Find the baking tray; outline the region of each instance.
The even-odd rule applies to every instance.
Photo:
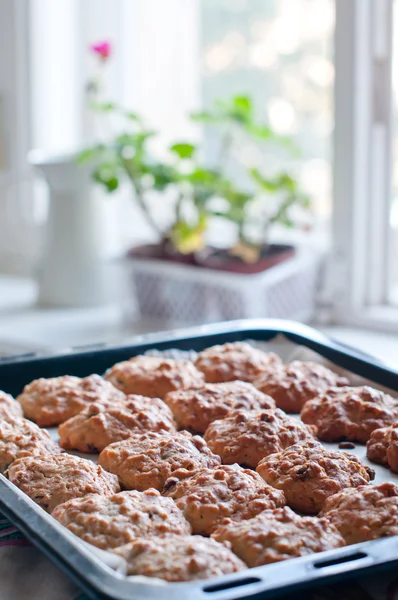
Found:
[[[367,575],[396,567],[398,563],[398,536],[355,545],[294,559],[204,581],[185,583],[170,583],[142,577],[126,577],[117,559],[109,560],[109,555],[84,544],[53,519],[0,474],[0,510],[41,550],[91,597],[106,600],[204,600],[232,600],[240,598],[268,598],[298,591],[307,587],[361,575]],[[74,348],[57,355],[34,355],[4,358],[0,360],[0,389],[15,395],[21,392],[24,385],[39,377],[52,377],[67,374],[83,377],[92,373],[101,373],[115,363],[148,351],[197,351],[215,344],[249,339],[261,343],[283,339],[332,363],[336,368],[349,371],[356,377],[373,382],[379,387],[398,391],[398,372],[370,356],[339,343],[304,325],[287,321],[271,320],[251,320],[223,323],[158,334],[138,335],[129,345],[116,347],[104,345],[84,348]]]

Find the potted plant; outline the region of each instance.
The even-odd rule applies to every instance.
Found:
[[[191,118],[211,131],[216,131],[219,144],[215,159],[207,161],[202,147],[190,141],[177,141],[169,147],[167,155],[160,160],[151,151],[151,142],[157,133],[148,126],[140,115],[127,110],[104,97],[100,83],[97,79],[88,86],[90,110],[101,118],[109,120],[109,115],[116,117],[122,125],[121,129],[83,151],[78,158],[80,164],[92,164],[92,179],[112,194],[125,181],[131,186],[132,197],[157,239],[156,243],[136,246],[128,252],[136,279],[140,272],[139,288],[143,288],[142,275],[150,272],[149,263],[155,265],[160,262],[179,263],[186,269],[193,269],[194,277],[201,279],[206,270],[206,280],[217,270],[216,281],[220,281],[221,272],[228,274],[259,274],[293,256],[295,252],[294,247],[286,244],[272,244],[270,235],[275,224],[290,228],[303,225],[299,218],[309,214],[310,200],[301,189],[294,175],[284,170],[268,172],[257,165],[240,160],[239,149],[244,145],[274,146],[276,152],[298,153],[291,140],[278,135],[266,124],[259,122],[256,118],[253,104],[249,96],[237,95],[225,101],[216,102],[210,110],[192,114]],[[235,240],[227,247],[216,248],[208,244],[207,235],[210,222],[215,218],[234,224]],[[173,197],[171,223],[165,228],[161,227],[147,199],[155,193],[161,203],[163,193]],[[141,309],[148,312],[148,301],[142,299]],[[159,281],[165,273],[164,264],[157,275]],[[96,50],[103,66],[105,62],[100,50]],[[166,276],[171,280],[170,268]],[[157,295],[161,294],[157,281]]]

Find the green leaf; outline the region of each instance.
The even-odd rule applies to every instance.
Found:
[[[124,133],[120,135],[116,138],[116,144],[120,146],[131,146],[133,147],[142,146],[147,140],[156,135],[156,131],[147,130],[149,131],[144,131],[136,133]]]
[[[239,112],[244,113],[248,116],[252,114],[253,110],[253,108],[252,101],[250,97],[245,95],[239,95],[234,97],[232,101],[234,106]]]
[[[127,111],[125,114],[126,117],[133,121],[139,122],[142,123],[142,119],[138,114],[131,112]]]
[[[262,141],[277,140],[281,137],[277,135],[269,126],[265,125],[260,125],[253,123],[249,123],[247,126],[247,131],[255,137]]]
[[[100,112],[110,112],[116,109],[117,107],[114,103],[110,102],[100,103],[96,102],[92,102],[89,106],[93,110]]]
[[[264,177],[257,168],[249,169],[249,173],[260,188],[264,191],[270,193],[275,193],[280,189],[280,185],[278,183],[275,179],[269,179]]]
[[[117,189],[119,185],[119,179],[118,181],[117,171],[114,164],[102,164],[95,168],[92,174],[93,180],[102,185],[106,188],[107,192],[111,193]]]
[[[214,114],[209,111],[202,111],[198,112],[195,112],[190,115],[191,119],[195,122],[209,123],[213,123],[219,121],[219,116],[218,116]]]
[[[154,190],[162,191],[170,185],[176,182],[178,178],[176,171],[172,167],[168,165],[159,163],[154,165],[147,165],[146,167],[147,173],[152,175],[154,180]]]
[[[170,151],[177,155],[180,159],[191,159],[195,153],[196,151],[196,146],[192,144],[188,143],[176,143],[170,147]]]
[[[286,190],[293,194],[295,194],[297,190],[297,182],[287,173],[282,173],[276,180],[276,182],[280,189]]]
[[[89,148],[88,148],[80,152],[78,156],[76,158],[76,163],[79,164],[84,164],[91,161],[101,155],[102,152],[104,148],[104,147],[99,145]]]

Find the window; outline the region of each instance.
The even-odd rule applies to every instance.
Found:
[[[392,302],[395,263],[394,248],[394,213],[393,190],[392,115],[393,91],[392,82],[393,0],[337,0],[335,65],[336,69],[334,171],[334,250],[331,276],[334,293],[335,318],[339,321],[385,327],[390,330],[398,326],[398,314]]]
[[[334,0],[278,0],[274,1],[254,0],[201,0],[202,35],[201,54],[202,92],[205,105],[234,93],[251,93],[262,118],[270,123],[278,133],[292,136],[302,152],[299,160],[293,166],[298,172],[303,184],[314,199],[314,209],[319,217],[329,218],[331,213],[331,163],[332,153],[334,69],[333,62]],[[248,160],[260,162],[264,160],[264,153],[259,149],[256,155],[251,148],[242,148],[242,153],[249,153]],[[273,156],[267,156],[267,160],[272,160]]]
[[[186,120],[186,113],[236,92],[251,93],[261,114],[281,133],[294,137],[303,154],[289,163],[314,198],[318,221],[332,222],[333,240],[327,294],[335,320],[398,328],[398,124],[398,35],[398,0],[188,0],[34,0],[25,2],[24,24],[30,31],[30,59],[31,102],[31,144],[50,148],[76,146],[90,137],[90,125],[82,107],[84,84],[93,66],[86,50],[90,41],[107,38],[115,44],[115,58],[109,73],[109,87],[114,97],[144,114],[163,132],[163,143],[179,137],[203,135]],[[119,198],[126,242],[144,231],[127,198]],[[249,159],[277,164],[278,157],[243,147],[239,151]],[[209,138],[207,144],[209,155],[215,151],[216,140]]]

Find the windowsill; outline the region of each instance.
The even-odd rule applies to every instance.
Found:
[[[42,308],[35,305],[36,291],[34,283],[28,279],[0,276],[0,354],[12,354],[27,351],[50,351],[56,349],[64,349],[72,346],[101,343],[118,344],[130,339],[135,335],[168,328],[166,323],[150,321],[141,321],[127,327],[122,320],[120,308],[115,306],[73,309]],[[339,341],[357,348],[382,360],[398,369],[398,336],[386,333],[370,331],[365,328],[339,327],[321,327],[322,331]]]

